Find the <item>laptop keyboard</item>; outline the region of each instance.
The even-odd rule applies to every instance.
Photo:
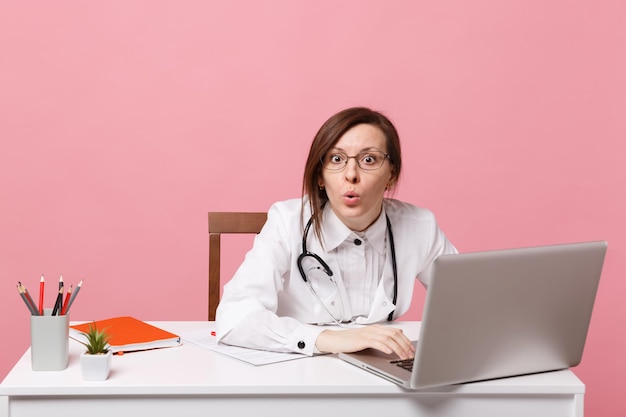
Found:
[[[398,360],[394,360],[390,362],[408,371],[412,371],[413,367],[414,358],[408,358],[410,359]]]

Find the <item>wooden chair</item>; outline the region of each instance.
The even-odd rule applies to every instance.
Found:
[[[209,272],[208,276],[209,280],[208,295],[208,321],[215,321],[216,310],[220,300],[220,252],[221,234],[225,233],[229,234],[238,233],[258,234],[261,230],[267,219],[267,213],[263,212],[208,212],[208,219],[209,243]]]

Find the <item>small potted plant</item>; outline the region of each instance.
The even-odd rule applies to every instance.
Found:
[[[110,336],[105,329],[101,330],[97,329],[95,323],[89,325],[88,331],[82,333],[86,339],[86,342],[80,342],[88,349],[81,355],[80,362],[83,379],[88,380],[106,380],[109,376],[112,353],[109,344]]]

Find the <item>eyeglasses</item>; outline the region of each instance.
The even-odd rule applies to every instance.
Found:
[[[333,152],[329,153],[322,158],[321,157],[321,162],[324,168],[333,171],[342,171],[347,165],[349,159],[354,158],[356,161],[360,169],[367,171],[371,171],[379,169],[382,167],[386,159],[390,159],[390,156],[380,151],[372,150],[370,151],[363,151],[354,156],[349,156],[345,153],[341,152]]]

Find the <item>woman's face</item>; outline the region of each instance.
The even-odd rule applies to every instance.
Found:
[[[344,170],[332,171],[322,167],[322,177],[319,185],[325,187],[330,206],[337,217],[352,230],[361,231],[370,226],[379,216],[386,187],[391,186],[392,176],[392,166],[388,160],[384,161],[381,168],[373,170],[364,170],[359,167],[355,158],[349,158]],[[367,124],[359,124],[347,131],[329,151],[328,154],[341,153],[351,157],[367,151],[381,151],[387,154],[386,139],[382,131],[377,127]]]

